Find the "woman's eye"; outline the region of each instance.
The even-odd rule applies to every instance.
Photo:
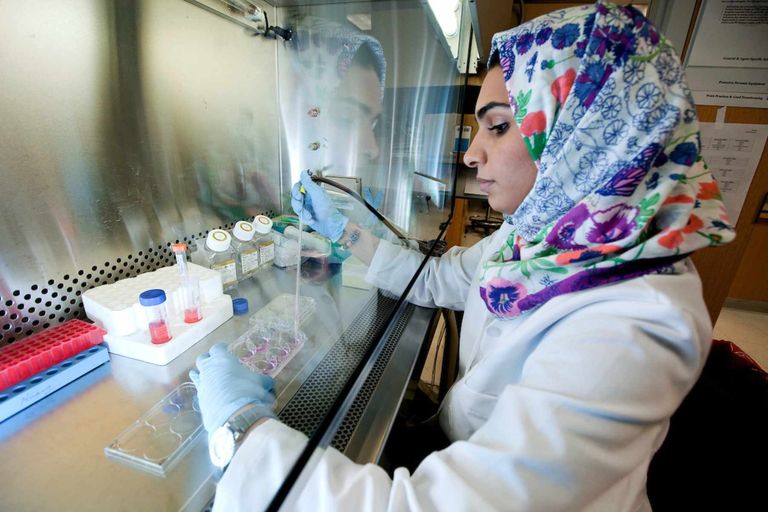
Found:
[[[509,123],[508,122],[504,122],[489,127],[488,129],[494,132],[498,135],[502,135],[507,131],[509,127]]]

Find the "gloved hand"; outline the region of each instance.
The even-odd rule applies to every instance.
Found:
[[[292,189],[291,205],[295,212],[300,218],[302,222],[329,239],[333,242],[337,242],[342,236],[349,219],[339,212],[326,192],[317,184],[313,182],[308,171],[303,171],[300,176],[300,182],[295,183]],[[304,194],[300,191],[302,184],[305,190]]]
[[[383,191],[379,190],[374,197],[370,188],[367,186],[363,188],[363,197],[367,203],[377,210],[379,210],[383,202],[384,196]],[[373,213],[369,212],[365,223],[365,227],[370,229],[380,221]]]
[[[239,362],[236,356],[229,352],[225,344],[219,343],[211,347],[208,353],[197,356],[196,365],[199,371],[193,369],[188,373],[197,390],[198,399],[204,426],[209,435],[222,425],[239,409],[248,404],[254,404],[253,410],[262,412],[264,417],[275,417],[273,410],[275,399],[273,392],[273,379],[268,376],[252,372]]]
[[[366,186],[363,190],[364,199],[373,207],[378,210],[381,206],[383,202],[384,195],[382,190],[379,190],[376,194],[375,199],[373,196],[370,187]]]

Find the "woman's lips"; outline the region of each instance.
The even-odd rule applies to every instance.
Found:
[[[480,190],[486,194],[488,194],[488,192],[489,188],[493,185],[494,181],[495,180],[491,180],[483,179],[478,177],[477,180]]]

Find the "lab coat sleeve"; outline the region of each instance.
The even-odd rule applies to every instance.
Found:
[[[479,265],[484,251],[491,237],[487,237],[471,247],[453,247],[440,257],[430,258],[408,295],[408,301],[424,307],[443,307],[455,310],[463,310],[472,280]],[[378,247],[365,278],[370,284],[398,295],[402,293],[425,257],[420,252],[398,246],[381,239]]]
[[[427,457],[411,476],[403,467],[396,470],[392,480],[377,466],[356,464],[334,450],[327,450],[307,481],[302,483],[297,510],[393,510],[637,510],[638,490],[643,491],[648,462],[663,438],[670,416],[698,377],[710,343],[704,326],[670,304],[624,302],[586,305],[553,325],[537,342],[518,382],[502,387],[489,418],[473,435]],[[219,485],[215,510],[263,509],[304,442],[304,436],[274,421],[269,421],[248,438]],[[473,389],[471,372],[458,384]],[[477,392],[478,400],[490,398]]]
[[[269,420],[249,433],[218,485],[213,508],[215,512],[257,511],[267,507],[306,444],[307,438],[301,433],[275,420]],[[355,464],[335,449],[330,448],[323,452],[319,452],[321,457],[309,480],[302,488],[310,491],[301,493],[296,504],[297,510],[318,511],[353,510],[359,511],[387,509],[392,481],[384,470],[373,464],[361,465]]]

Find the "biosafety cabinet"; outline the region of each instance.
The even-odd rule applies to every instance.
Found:
[[[1,0],[0,5],[0,215],[0,346],[9,347],[74,319],[89,320],[83,303],[108,286],[130,281],[150,288],[176,262],[170,245],[183,242],[194,248],[213,229],[231,230],[236,222],[264,214],[277,222],[291,213],[291,187],[304,169],[315,173],[343,213],[379,237],[434,254],[452,210],[456,167],[469,139],[460,131],[465,78],[476,64],[467,9],[460,1],[403,0],[355,2],[224,0],[73,0],[65,2]],[[111,352],[108,360],[39,399],[28,394],[31,404],[0,423],[1,508],[9,510],[202,510],[213,498],[216,479],[207,455],[207,437],[198,424],[155,416],[180,409],[195,359],[217,342],[236,343],[254,326],[254,317],[298,321],[307,337],[275,376],[279,419],[310,436],[308,451],[334,446],[359,462],[377,461],[433,313],[366,284],[366,266],[335,245],[323,254],[282,254],[282,266],[269,265],[219,297],[247,299],[248,312],[224,316],[206,335],[163,363]],[[155,437],[128,449],[120,446],[120,436],[139,425],[144,431],[179,433],[184,445],[168,447]],[[29,390],[3,389],[0,405]],[[387,219],[385,224],[355,198],[364,198]],[[284,484],[287,492],[301,474],[302,461]],[[174,453],[173,461],[155,453],[166,449]]]

